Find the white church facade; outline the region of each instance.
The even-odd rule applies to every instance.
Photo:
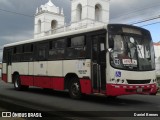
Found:
[[[44,5],[42,5],[38,8],[37,9],[35,16],[34,36],[34,38],[37,38],[42,37],[48,35],[54,34],[58,32],[62,32],[68,30],[80,29],[80,27],[84,27],[106,24],[109,22],[109,0],[71,0],[71,24],[66,26],[65,21],[63,10],[56,6],[50,0]]]

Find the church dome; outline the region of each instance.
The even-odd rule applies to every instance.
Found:
[[[59,12],[59,7],[57,7],[53,4],[51,0],[50,0],[44,5],[42,5],[37,9],[36,14],[46,11],[56,13],[58,14]]]
[[[45,3],[49,6],[54,6],[54,4],[50,1],[52,0],[49,0],[48,3]]]

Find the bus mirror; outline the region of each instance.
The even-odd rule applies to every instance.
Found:
[[[114,49],[110,48],[109,47],[108,52],[112,53],[114,51],[112,50]]]

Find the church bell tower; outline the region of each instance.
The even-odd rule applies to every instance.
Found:
[[[52,0],[50,0],[44,5],[42,5],[38,8],[37,8],[35,16],[34,34],[34,38],[42,37],[45,36],[48,31],[55,29],[59,27],[64,26],[64,18],[63,9],[59,9],[61,8],[55,6],[51,1]]]
[[[71,17],[71,22],[74,27],[74,25],[83,24],[89,24],[93,23],[100,24],[107,24],[109,21],[109,0],[71,0],[71,12],[72,10]]]

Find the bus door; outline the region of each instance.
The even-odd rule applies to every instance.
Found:
[[[105,45],[106,47],[106,41],[105,43],[106,39],[106,34],[100,34],[102,35],[98,35],[92,36],[92,85],[94,92],[98,92],[105,91],[106,89],[106,49]]]
[[[7,82],[12,82],[12,49],[8,50],[7,51],[7,71],[6,69],[7,73]]]

